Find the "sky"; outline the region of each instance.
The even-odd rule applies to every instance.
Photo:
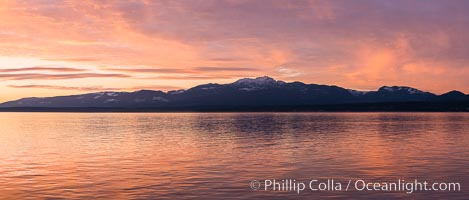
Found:
[[[459,0],[446,1],[442,0],[382,0],[335,0],[331,1],[305,0],[170,0],[129,0],[125,1],[91,0],[62,1],[48,0],[6,0],[0,2],[0,102],[26,97],[67,95],[100,91],[133,91],[141,89],[164,90],[186,89],[199,84],[210,83],[229,83],[245,77],[269,76],[279,80],[332,85],[361,90],[375,90],[384,85],[409,86],[439,94],[452,90],[469,93],[469,1]]]

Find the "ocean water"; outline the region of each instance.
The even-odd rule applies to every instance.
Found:
[[[469,113],[0,113],[0,199],[223,199],[306,199],[349,198],[372,199],[399,198],[412,199],[468,199],[469,193]],[[460,191],[375,191],[359,190],[353,187],[357,181],[389,183],[401,180],[408,183],[415,180],[433,183],[459,183]],[[279,184],[289,180],[294,184],[305,183],[307,188],[301,191],[286,188],[275,190],[266,184],[274,180]],[[320,183],[340,183],[341,189],[312,190],[308,187],[311,180],[318,180],[312,184],[313,189],[318,189]],[[344,191],[350,180],[350,189]]]

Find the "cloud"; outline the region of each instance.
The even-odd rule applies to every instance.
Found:
[[[229,71],[259,71],[259,69],[244,67],[225,67],[221,66],[219,67],[199,67],[193,68],[197,71],[202,72],[212,72]]]
[[[135,73],[192,73],[197,74],[201,72],[210,72],[231,71],[259,71],[259,69],[246,67],[226,67],[220,66],[218,67],[196,67],[184,69],[180,68],[149,68],[151,67],[141,68],[136,67],[134,68],[124,68],[104,67],[100,67],[100,69],[108,71],[128,72]]]
[[[119,90],[123,90],[120,88],[108,88],[100,86],[90,87],[75,87],[67,86],[47,85],[8,85],[8,87],[15,88],[33,88],[44,89],[63,90],[67,90],[86,91],[106,91]]]
[[[217,80],[224,79],[231,79],[236,78],[243,77],[245,76],[237,75],[232,75],[214,76],[206,76],[188,75],[160,75],[162,76],[150,77],[143,77],[139,79],[161,80],[208,80],[219,79]]]
[[[190,70],[173,68],[122,68],[104,67],[100,67],[100,69],[107,71],[125,72],[132,73],[186,73],[191,72]]]
[[[75,72],[86,71],[86,69],[77,68],[59,67],[46,67],[38,66],[36,67],[17,68],[14,68],[0,69],[0,72],[15,72],[34,71],[45,71],[62,72]]]
[[[101,45],[105,46],[108,45],[108,44],[104,42],[92,41],[78,41],[68,40],[65,40],[61,41],[56,41],[60,44],[71,45],[81,46],[96,45]]]
[[[161,85],[140,85],[138,86],[137,86],[125,89],[126,90],[159,90],[163,91],[178,90],[183,88],[177,86]]]
[[[0,74],[0,79],[11,80],[49,80],[70,79],[91,78],[130,78],[133,76],[121,74],[112,74],[90,73],[85,73],[63,74],[53,74],[31,73],[22,73],[20,74]]]
[[[278,67],[275,69],[277,73],[284,77],[297,77],[303,74],[299,71],[294,69],[292,69],[285,67]]]
[[[182,88],[174,86],[158,85],[144,85],[127,88],[110,87],[96,86],[91,86],[77,87],[71,86],[49,85],[42,85],[39,84],[35,85],[8,85],[8,87],[22,89],[36,89],[34,88],[41,89],[63,90],[84,91],[126,91],[141,90],[146,89],[157,90],[161,90],[165,91],[181,89]]]
[[[62,58],[45,58],[45,60],[54,61],[58,61],[75,62],[94,62],[99,61],[101,60],[97,58],[85,57],[64,57]]]

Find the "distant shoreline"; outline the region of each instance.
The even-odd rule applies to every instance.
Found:
[[[175,112],[173,113],[182,112],[469,112],[469,101],[463,101],[461,102],[400,102],[378,103],[335,104],[319,105],[297,105],[275,106],[188,106],[166,107],[16,107],[0,108],[0,112],[87,112],[91,113],[96,112],[162,112]]]

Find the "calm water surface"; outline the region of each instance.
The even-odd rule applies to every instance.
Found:
[[[0,113],[0,199],[47,199],[51,198],[82,199],[96,198],[101,199],[266,199],[362,198],[377,199],[389,198],[424,199],[468,199],[469,193],[469,113],[163,113]],[[380,181],[388,181],[417,179],[442,182],[460,182],[461,192],[415,192],[409,195],[404,192],[383,192],[333,191],[314,192],[306,190],[298,195],[294,192],[262,191],[252,191],[250,187],[251,180],[275,179],[280,180],[290,178],[307,182],[311,179],[335,179],[346,184],[349,179],[360,179]]]

